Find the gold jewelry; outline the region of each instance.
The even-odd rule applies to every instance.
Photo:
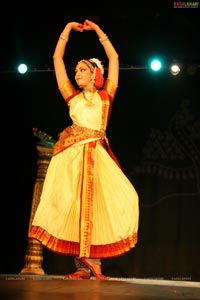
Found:
[[[90,107],[95,105],[93,103],[92,101],[94,96],[94,93],[92,92],[86,91],[82,91],[83,96],[86,101],[86,105]]]
[[[105,34],[100,38],[99,37],[99,41],[101,42],[102,45],[107,39],[108,41],[108,36]]]
[[[69,38],[64,36],[62,33],[59,38],[67,42]]]

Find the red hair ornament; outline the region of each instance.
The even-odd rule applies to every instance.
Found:
[[[102,87],[104,82],[104,78],[102,72],[100,68],[96,68],[95,73],[95,81],[94,86],[98,89]]]

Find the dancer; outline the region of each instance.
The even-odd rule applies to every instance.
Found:
[[[55,144],[51,160],[47,171],[39,204],[29,231],[29,237],[36,239],[53,252],[74,256],[76,269],[74,273],[65,275],[65,279],[90,279],[92,274],[98,279],[109,279],[109,277],[102,274],[101,265],[102,259],[117,257],[131,250],[136,244],[138,240],[139,206],[138,195],[133,185],[125,175],[109,144],[106,134],[106,130],[113,102],[117,91],[119,75],[119,59],[118,54],[107,35],[98,24],[86,19],[84,24],[77,22],[70,22],[66,24],[58,40],[53,57],[56,79],[59,90],[67,105],[72,124],[63,130]],[[77,62],[75,69],[75,80],[78,87],[74,87],[68,76],[67,69],[64,62],[68,41],[71,31],[75,31],[85,35],[87,31],[94,31],[107,56],[108,64],[107,76],[104,80],[104,66],[98,58],[83,59]],[[92,36],[90,45],[86,47],[92,47]]]

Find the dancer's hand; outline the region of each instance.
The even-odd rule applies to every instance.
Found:
[[[83,25],[83,29],[87,31],[93,30],[97,30],[95,29],[99,26],[97,24],[87,19],[86,19]]]
[[[71,22],[66,25],[70,27],[70,30],[79,31],[79,32],[83,32],[84,28],[84,24],[83,24],[76,22]]]

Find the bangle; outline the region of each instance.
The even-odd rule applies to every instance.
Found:
[[[108,41],[108,36],[105,34],[100,38],[99,37],[99,41],[101,42],[102,45],[107,39]]]
[[[66,41],[67,42],[68,41],[68,37],[65,37],[62,33],[59,38]]]

